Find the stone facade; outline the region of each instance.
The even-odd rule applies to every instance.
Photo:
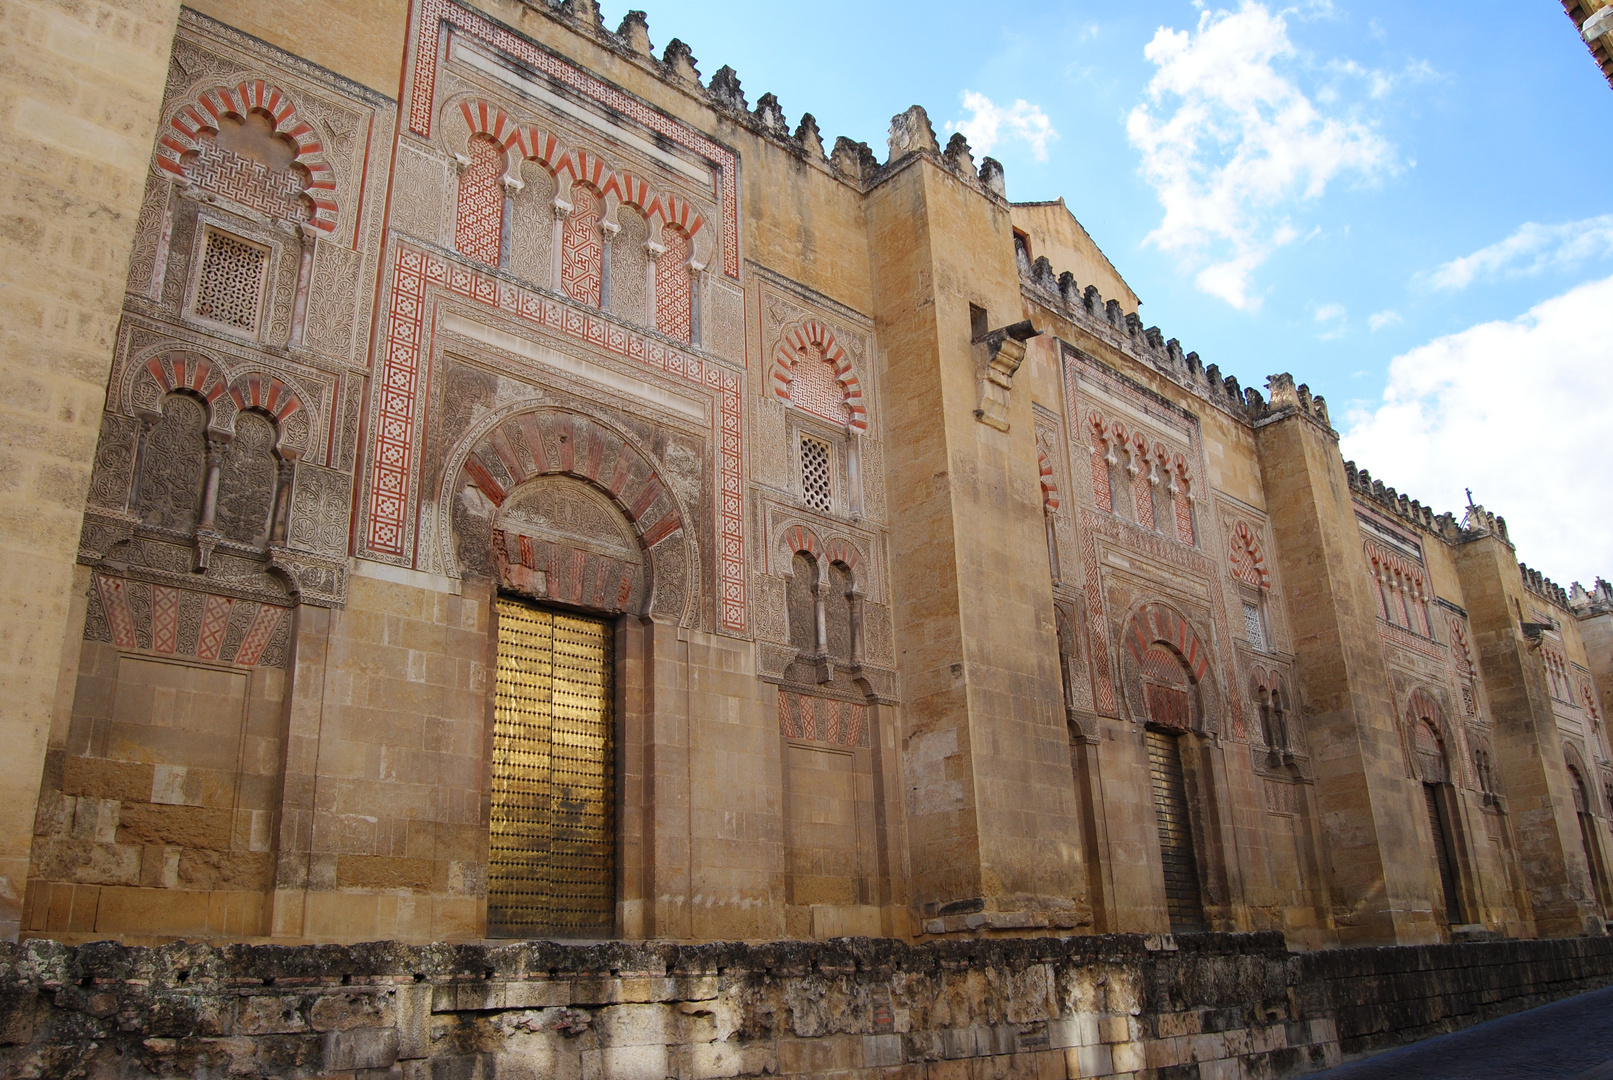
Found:
[[[591,935],[687,941],[884,937],[915,941],[1211,930],[1279,932],[1298,948],[1599,934],[1613,909],[1613,768],[1603,719],[1613,698],[1613,589],[1564,591],[1518,563],[1504,523],[1480,506],[1438,516],[1341,459],[1324,401],[1284,374],[1248,391],[1138,319],[1137,298],[1062,203],[1009,204],[999,165],[955,138],[943,149],[919,107],[893,118],[886,160],[844,138],[828,149],[809,114],[791,129],[772,94],[751,106],[731,68],[704,77],[679,41],[653,53],[641,13],[609,32],[588,0],[255,5],[207,0],[162,27],[167,82],[151,77],[140,195],[125,198],[127,246],[105,254],[126,286],[69,367],[99,387],[80,449],[41,437],[84,482],[67,492],[77,556],[3,592],[71,630],[65,651],[41,637],[21,663],[1,805],[36,810],[10,830],[16,933],[61,941],[472,942],[514,924],[561,934],[563,906],[589,888],[607,898]],[[605,621],[603,658],[524,639],[499,612],[511,602]],[[552,854],[541,882],[522,869],[522,843]]]

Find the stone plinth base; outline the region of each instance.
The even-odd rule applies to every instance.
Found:
[[[1613,941],[1604,938],[1288,953],[1279,934],[1166,937],[1110,936],[906,944],[884,939],[686,946],[652,943],[460,945],[260,946],[132,948],[108,942],[71,947],[41,940],[0,947],[0,1071],[7,1075],[314,1077],[478,1078],[508,1075],[625,1080],[740,1076],[1025,1077],[1286,1077],[1326,1067],[1352,1055],[1613,982]]]

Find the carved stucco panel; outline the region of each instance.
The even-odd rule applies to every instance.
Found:
[[[745,332],[744,295],[738,288],[707,274],[709,284],[706,293],[708,314],[703,320],[702,337],[705,348],[737,364],[745,360],[744,336]]]
[[[357,308],[365,259],[357,251],[320,239],[316,243],[304,333],[304,344],[318,351],[343,359],[357,355],[358,350],[354,332],[361,322]]]
[[[438,154],[406,142],[399,146],[389,222],[394,229],[440,245],[449,245],[452,241],[452,194],[456,189],[450,161]]]
[[[288,540],[293,547],[333,557],[344,557],[348,548],[348,535],[351,506],[351,476],[344,472],[300,462],[296,468]]]

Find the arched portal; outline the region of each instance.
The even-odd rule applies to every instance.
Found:
[[[1456,925],[1462,922],[1455,853],[1456,846],[1447,790],[1450,780],[1450,767],[1443,740],[1432,716],[1413,715],[1413,745],[1442,893],[1438,906],[1449,925]]]
[[[1143,605],[1130,619],[1121,638],[1120,667],[1127,705],[1132,718],[1176,731],[1210,733],[1219,729],[1220,693],[1211,677],[1211,650],[1189,622],[1175,608],[1158,602]]]
[[[682,507],[650,458],[625,435],[592,418],[563,409],[535,409],[504,416],[467,442],[448,492],[454,516],[452,547],[462,572],[494,581],[496,661],[489,775],[488,935],[609,937],[617,927],[618,847],[617,814],[618,678],[617,641],[644,624],[621,616],[685,616],[689,536]],[[634,694],[631,669],[623,693]]]
[[[1576,749],[1570,744],[1564,743],[1564,749],[1583,851],[1595,896],[1604,913],[1613,910],[1613,905],[1601,846],[1598,842],[1598,832],[1595,814],[1597,803],[1593,789],[1585,780],[1588,773]]]
[[[1190,733],[1205,731],[1214,709],[1207,703],[1209,653],[1193,629],[1177,611],[1163,604],[1149,604],[1134,614],[1122,639],[1122,674],[1132,715],[1146,724],[1144,732],[1161,857],[1165,900],[1172,932],[1197,932],[1207,929],[1203,897],[1203,878],[1184,761],[1184,741],[1192,742]]]

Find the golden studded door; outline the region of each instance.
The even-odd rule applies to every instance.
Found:
[[[1197,932],[1206,928],[1179,745],[1179,735],[1148,729],[1145,733],[1162,858],[1167,908],[1172,932]]]
[[[537,608],[517,600],[499,598],[488,889],[488,932],[490,936],[609,936],[614,924],[615,872],[612,629],[607,621]]]

